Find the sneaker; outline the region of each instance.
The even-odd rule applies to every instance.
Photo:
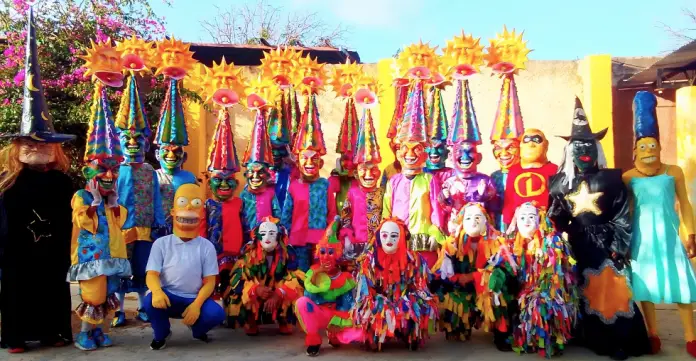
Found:
[[[167,340],[171,337],[172,333],[171,330],[166,337],[162,340],[161,341],[155,340],[153,338],[153,340],[150,345],[151,350],[161,350],[165,348]]]
[[[125,325],[126,324],[126,320],[125,313],[120,311],[116,311],[118,312],[115,312],[114,317],[111,323],[112,328],[113,327],[120,327]]]
[[[203,336],[193,336],[193,338],[201,341],[205,343],[209,343],[213,340],[206,334],[201,335]]]
[[[90,332],[79,332],[74,343],[75,347],[81,350],[86,351],[92,351],[97,349],[97,345],[95,341]]]
[[[26,345],[21,345],[23,346],[15,347],[9,347],[8,349],[8,353],[13,354],[24,353],[26,350]]]
[[[145,323],[149,323],[150,322],[149,317],[145,311],[141,309],[138,309],[138,312],[135,318]]]
[[[113,342],[107,333],[106,335],[101,328],[95,328],[92,332],[92,336],[96,343],[98,347],[111,347],[113,344]]]
[[[310,345],[312,346],[308,346],[306,350],[306,355],[311,357],[315,357],[318,356],[320,348],[320,345]]]

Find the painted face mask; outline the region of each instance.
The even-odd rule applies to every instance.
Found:
[[[660,151],[661,153],[661,147],[657,139],[650,137],[645,137],[637,140],[634,152],[634,162],[636,166],[641,165],[641,168],[650,168],[654,166],[658,166],[661,162]]]
[[[400,145],[399,151],[397,153],[397,157],[403,168],[402,173],[409,175],[415,175],[421,173],[427,157],[424,146],[420,143],[407,142]]]
[[[180,169],[186,157],[186,154],[181,146],[169,145],[165,145],[159,148],[157,155],[157,158],[162,168],[166,170],[168,173],[172,173],[176,170]]]
[[[573,159],[575,165],[581,173],[585,172],[588,170],[597,166],[598,150],[595,140],[571,140]]]
[[[477,166],[481,159],[481,154],[477,150],[477,148],[475,144],[468,142],[461,142],[454,145],[454,162],[456,170],[460,173],[469,173],[476,172]]]
[[[493,154],[496,160],[499,164],[501,170],[506,170],[515,164],[519,163],[520,157],[520,144],[519,140],[515,139],[502,139],[494,142],[493,145]]]
[[[120,165],[116,159],[112,158],[105,158],[107,159],[92,160],[87,166],[83,168],[83,175],[88,182],[94,179],[96,179],[99,192],[102,196],[106,196],[117,191],[116,185],[118,177]]]
[[[430,145],[426,150],[428,156],[426,162],[426,168],[430,170],[437,170],[445,168],[447,159],[449,154],[449,150],[448,150],[445,142],[437,141],[433,141]]]
[[[520,146],[520,158],[523,163],[547,163],[547,158],[548,142],[543,132],[536,129],[529,129],[524,132]]]
[[[393,254],[397,252],[399,245],[399,240],[401,235],[401,231],[399,227],[396,223],[392,222],[385,222],[379,231],[380,243],[383,250],[386,254]]]
[[[43,166],[55,162],[55,145],[50,143],[38,142],[27,139],[21,139],[19,142],[19,148],[18,157],[20,162],[25,164]]]
[[[463,224],[463,229],[466,234],[470,237],[477,237],[485,235],[488,224],[486,216],[479,206],[472,205],[464,207]]]
[[[192,184],[183,184],[177,190],[174,199],[174,205],[171,212],[173,223],[174,234],[178,237],[192,239],[199,235],[199,227],[201,219],[201,213],[203,209],[203,194],[201,189],[198,185]]]
[[[527,239],[531,239],[539,228],[539,214],[537,208],[530,204],[526,203],[526,204],[521,205],[516,214],[516,223],[517,229],[519,233],[522,237]]]
[[[254,162],[247,165],[247,168],[245,172],[245,176],[247,180],[248,189],[252,192],[259,192],[265,189],[269,179],[270,175],[269,171],[265,164],[259,163]]]
[[[141,132],[133,131],[123,131],[119,133],[119,139],[121,147],[124,151],[125,160],[129,163],[144,163],[145,155],[148,149],[148,144],[146,139]]]
[[[353,176],[355,173],[356,167],[355,163],[353,163],[352,155],[344,155],[342,154],[339,159],[340,172],[338,173],[342,176]]]
[[[377,186],[381,173],[378,166],[374,164],[370,163],[360,163],[357,168],[357,177],[361,187],[367,190],[372,190]]]
[[[234,173],[229,171],[214,171],[210,173],[209,185],[211,190],[216,200],[221,201],[225,201],[232,197],[234,190],[237,188],[238,184],[234,176]]]
[[[277,169],[281,168],[285,158],[287,158],[289,154],[287,148],[288,147],[273,147],[272,150],[273,159],[274,163],[274,165]]]
[[[259,226],[257,231],[258,233],[258,238],[262,248],[266,252],[271,252],[275,250],[278,244],[278,235],[279,231],[276,223],[268,221],[263,221]]]
[[[323,165],[323,161],[318,153],[312,150],[302,150],[299,155],[299,170],[302,175],[303,179],[309,181],[313,181],[319,178],[320,173],[319,172]]]

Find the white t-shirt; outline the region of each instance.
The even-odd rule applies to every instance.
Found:
[[[203,277],[218,275],[218,267],[216,251],[212,243],[205,238],[197,237],[187,242],[174,235],[167,235],[156,240],[153,244],[147,265],[147,271],[155,271],[160,273],[160,282],[163,289],[177,296],[188,298],[195,298],[202,286]]]

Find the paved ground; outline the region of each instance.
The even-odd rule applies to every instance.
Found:
[[[151,331],[146,325],[134,324],[124,329],[112,330],[111,335],[115,342],[115,347],[91,352],[83,352],[71,346],[55,349],[34,349],[24,354],[11,356],[0,350],[0,360],[20,361],[67,360],[73,361],[90,360],[118,361],[133,360],[157,361],[196,360],[262,361],[269,360],[307,360],[304,350],[301,330],[297,330],[294,336],[276,336],[274,328],[263,329],[263,334],[255,338],[247,337],[242,331],[219,328],[212,331],[213,343],[205,344],[191,338],[190,331],[177,320],[173,320],[173,335],[164,351],[150,351]],[[444,341],[442,337],[435,337],[428,342],[425,348],[417,352],[410,352],[400,345],[395,345],[377,354],[365,351],[353,346],[347,346],[340,349],[332,349],[329,345],[322,349],[320,359],[325,361],[394,360],[470,360],[480,361],[529,360],[540,360],[538,355],[526,355],[506,354],[498,352],[492,345],[488,336],[484,334],[474,334],[472,341],[465,343],[453,343]],[[640,358],[641,361],[654,360],[690,360],[684,350],[681,326],[676,309],[666,307],[659,311],[659,319],[663,343],[663,352],[658,356],[647,356]],[[580,348],[571,348],[562,356],[562,360],[610,360],[607,358],[600,358],[588,351]],[[130,297],[127,301],[127,309],[137,309],[137,303]],[[75,287],[73,302],[79,302]]]

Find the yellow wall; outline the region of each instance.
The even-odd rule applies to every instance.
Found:
[[[594,133],[608,127],[608,131],[601,143],[607,159],[608,167],[614,167],[614,143],[612,97],[612,64],[610,55],[592,55],[584,58],[581,62],[579,68],[579,72],[582,79],[584,92],[584,97],[579,97],[582,101],[591,127]]]
[[[696,97],[696,86],[679,88],[676,92],[676,123],[677,143],[677,152],[678,164],[684,171],[691,202],[696,201]]]

